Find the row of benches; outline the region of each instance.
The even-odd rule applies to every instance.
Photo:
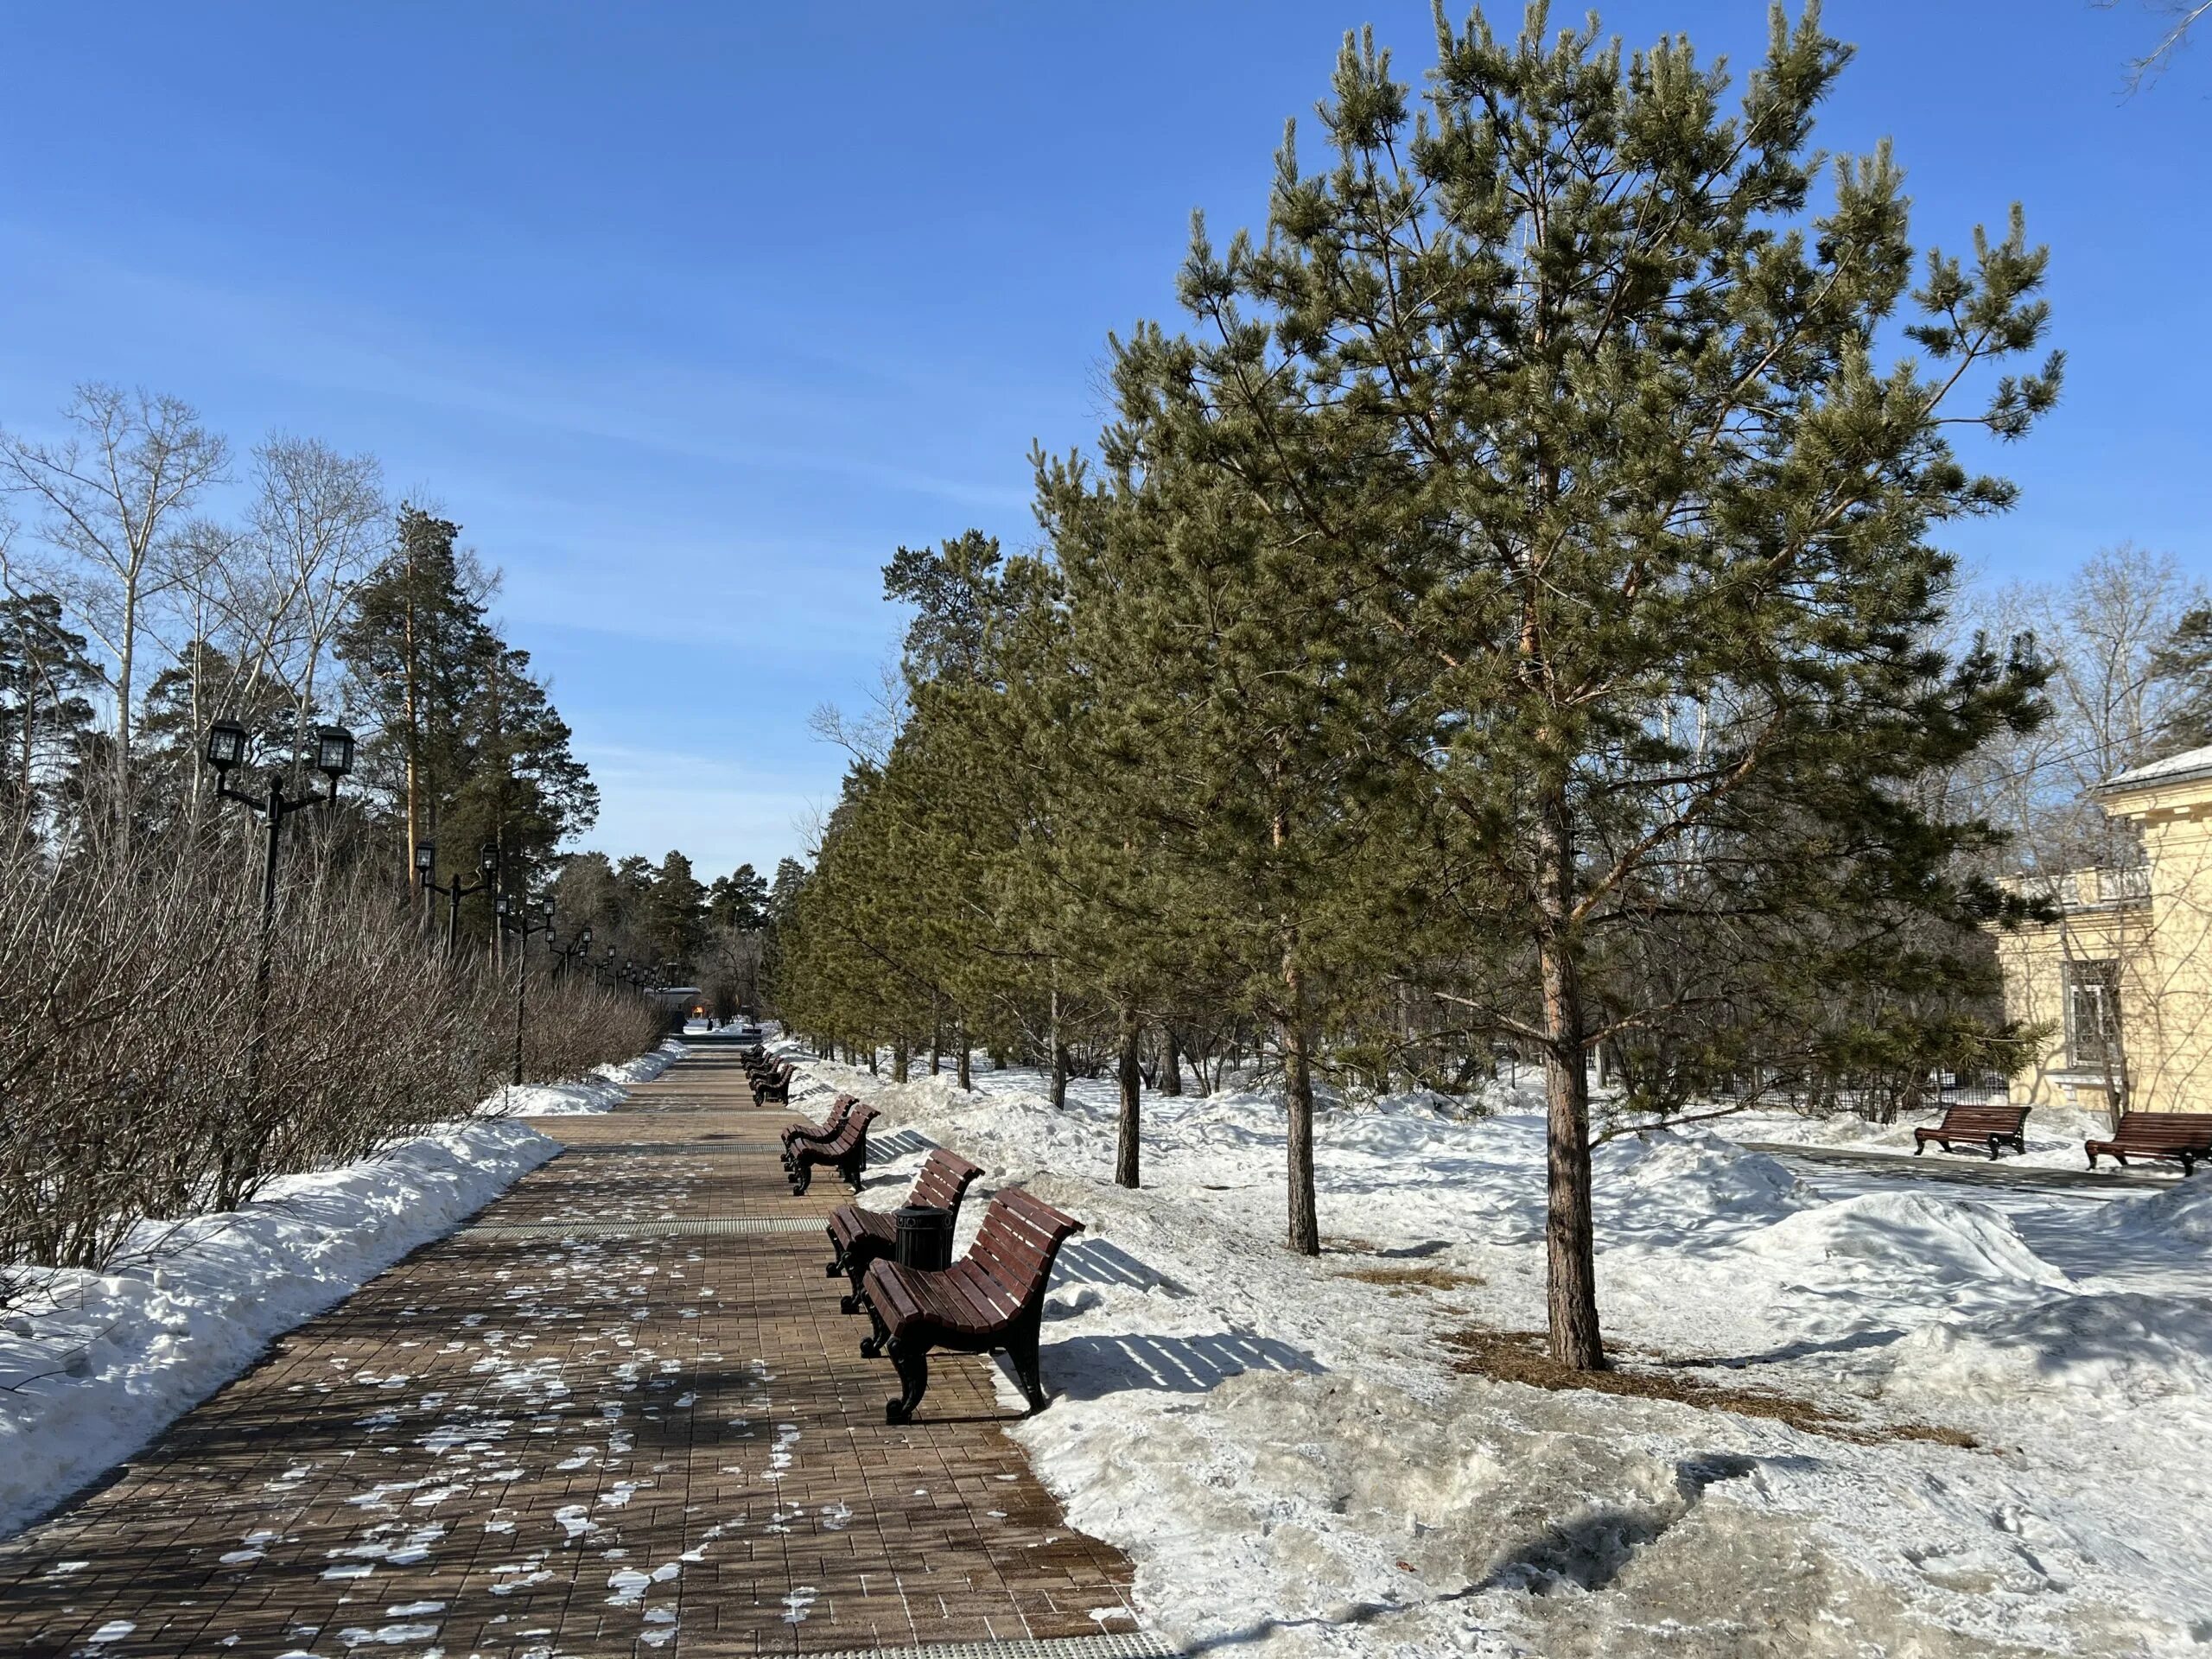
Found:
[[[2126,1166],[2130,1158],[2179,1162],[2187,1178],[2200,1160],[2212,1159],[2212,1113],[2174,1113],[2125,1111],[2109,1138],[2086,1141],[2085,1149],[2091,1169],[2102,1154]],[[2024,1154],[2024,1124],[2030,1108],[2006,1104],[1953,1104],[1948,1105],[1937,1124],[1914,1129],[1916,1156],[1932,1141],[1948,1154],[1955,1143],[1986,1151],[1993,1161],[2005,1147]]]
[[[1033,1411],[1046,1404],[1039,1368],[1043,1303],[1058,1251],[1083,1224],[1017,1187],[995,1192],[974,1242],[964,1257],[938,1271],[897,1262],[896,1214],[846,1205],[833,1213],[825,1229],[833,1251],[825,1273],[848,1281],[840,1311],[868,1315],[873,1332],[860,1344],[863,1357],[888,1357],[899,1377],[901,1394],[886,1403],[887,1423],[910,1422],[927,1391],[931,1351],[1006,1354]],[[878,1109],[841,1094],[823,1123],[792,1123],[782,1132],[782,1159],[795,1195],[805,1192],[816,1167],[833,1167],[857,1194],[866,1165],[868,1132]],[[942,1211],[955,1224],[967,1190],[984,1172],[967,1160],[940,1147],[930,1152],[908,1194],[906,1205]],[[747,1056],[748,1068],[768,1065],[764,1057]],[[754,1072],[757,1101],[762,1074]]]

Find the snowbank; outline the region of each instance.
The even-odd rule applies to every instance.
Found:
[[[505,1086],[479,1105],[478,1114],[487,1116],[535,1117],[605,1113],[614,1109],[625,1096],[627,1085],[652,1081],[690,1052],[684,1045],[672,1039],[664,1041],[657,1049],[623,1063],[595,1066],[591,1078],[569,1083]]]
[[[2066,1275],[2031,1251],[2006,1217],[1986,1205],[1915,1192],[1875,1193],[1832,1203],[1789,1217],[1741,1241],[1744,1247],[1795,1275],[1816,1280],[1873,1277],[1900,1280],[1900,1300],[1910,1300],[1913,1282],[1950,1288],[2019,1286],[2050,1287],[2067,1285]]]
[[[2201,1254],[2212,1245],[2212,1182],[2190,1180],[2171,1190],[2137,1198],[2120,1200],[2107,1205],[2094,1224],[2097,1232],[2131,1241]]]
[[[124,1266],[104,1276],[75,1270],[23,1270],[36,1300],[0,1324],[0,1535],[15,1530],[154,1437],[174,1419],[250,1365],[271,1338],[332,1305],[422,1244],[441,1236],[558,1150],[557,1143],[518,1122],[480,1121],[442,1128],[341,1169],[278,1179],[242,1211],[140,1227],[126,1248]]]
[[[1967,1396],[2009,1408],[2101,1415],[2181,1395],[2212,1396],[2212,1302],[2133,1292],[2060,1295],[2028,1306],[1930,1325],[1897,1344],[1890,1357],[1890,1385],[1897,1391],[1946,1397]],[[2197,1432],[2212,1427],[2212,1409],[2198,1413]]]
[[[1303,1259],[1282,1249],[1284,1133],[1281,1103],[1254,1091],[1145,1099],[1141,1190],[1112,1185],[1114,1084],[1078,1081],[1056,1113],[1037,1073],[978,1071],[970,1094],[944,1077],[895,1086],[794,1053],[810,1083],[873,1099],[901,1131],[868,1197],[895,1203],[929,1141],[955,1147],[987,1168],[979,1192],[1020,1181],[1087,1223],[1064,1252],[1047,1306],[1041,1362],[1052,1406],[1011,1428],[1076,1525],[1128,1553],[1147,1614],[1166,1637],[1273,1659],[1300,1655],[1849,1653],[2142,1652],[2185,1647],[2212,1573],[2197,1499],[2212,1492],[2212,1414],[2203,1410],[2212,1319],[2198,1294],[2212,1205],[2176,1193],[2101,1208],[2096,1196],[1909,1185],[1838,1199],[1727,1128],[1622,1135],[1594,1154],[1600,1300],[1615,1351],[1698,1382],[1789,1395],[1829,1413],[1830,1431],[1656,1399],[1539,1389],[1459,1371],[1453,1333],[1542,1327],[1543,1124],[1511,1098],[1477,1118],[1411,1096],[1319,1114],[1316,1160],[1325,1254]],[[2088,1243],[2128,1280],[2068,1275],[2022,1231]],[[1970,1431],[1978,1448],[1884,1434],[1923,1425]]]

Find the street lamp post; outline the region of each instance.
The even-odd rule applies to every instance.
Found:
[[[464,897],[490,887],[496,880],[499,861],[498,846],[486,842],[480,848],[479,878],[472,883],[458,872],[442,886],[433,879],[435,864],[435,843],[422,840],[416,846],[415,864],[420,888],[426,893],[436,893],[448,897],[448,918],[446,941],[449,953],[456,942],[460,903]]]
[[[249,739],[245,728],[238,721],[224,719],[211,723],[206,741],[205,760],[218,774],[217,795],[239,803],[258,817],[264,827],[265,842],[251,1024],[247,1055],[247,1098],[256,1093],[264,1046],[281,830],[288,817],[335,801],[340,779],[352,771],[356,741],[351,733],[334,726],[318,727],[313,744],[313,766],[327,779],[327,793],[294,799],[284,793],[283,768],[270,768],[265,794],[260,797],[231,787],[227,779],[232,768],[245,764]]]
[[[500,927],[516,936],[516,983],[512,1082],[518,1086],[523,1082],[525,995],[527,978],[527,945],[530,936],[541,931],[550,934],[554,929],[555,900],[550,894],[538,899],[537,908],[540,919],[534,921],[520,892],[512,894],[502,892],[495,900],[495,912]]]
[[[593,940],[593,929],[588,925],[582,927],[576,938],[564,947],[549,938],[549,948],[554,950],[556,958],[556,978],[564,976],[567,963],[572,957],[583,957],[588,967],[588,954]]]

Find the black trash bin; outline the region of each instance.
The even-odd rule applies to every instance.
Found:
[[[943,1270],[951,1264],[953,1234],[953,1214],[950,1210],[908,1205],[894,1211],[895,1235],[894,1260],[902,1266],[925,1270]]]

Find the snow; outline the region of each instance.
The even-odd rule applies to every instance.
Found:
[[[107,1274],[70,1269],[16,1268],[26,1300],[0,1324],[0,1537],[12,1533],[153,1439],[172,1421],[251,1364],[274,1338],[326,1309],[423,1243],[442,1236],[560,1149],[557,1142],[514,1118],[512,1104],[391,1146],[377,1156],[336,1169],[278,1179],[242,1211],[140,1225]],[[658,1076],[682,1052],[669,1045],[621,1066],[603,1067],[591,1084],[503,1094],[570,1099],[581,1090],[602,1104],[550,1107],[553,1110],[607,1110],[626,1084]]]
[[[507,1085],[486,1098],[478,1108],[480,1115],[490,1116],[534,1117],[598,1114],[611,1111],[624,1099],[627,1085],[652,1081],[689,1052],[684,1046],[671,1038],[650,1052],[616,1065],[599,1065],[588,1078],[568,1083]]]
[[[2106,791],[2118,791],[2129,787],[2181,778],[2212,770],[2212,745],[2188,750],[2116,774],[2101,786]]]
[[[1075,1525],[1129,1554],[1147,1618],[1168,1638],[1274,1656],[1802,1652],[1809,1655],[2180,1652],[2212,1634],[2212,1306],[2204,1286],[2212,1186],[2152,1192],[1965,1185],[1773,1157],[1736,1142],[1876,1139],[1785,1118],[1619,1136],[1595,1151],[1601,1305],[1613,1351],[1649,1375],[1789,1397],[1827,1414],[1804,1425],[1661,1399],[1529,1387],[1458,1370],[1452,1333],[1542,1329],[1543,1127],[1523,1091],[1493,1090],[1489,1116],[1408,1096],[1319,1115],[1316,1156],[1325,1252],[1309,1261],[1282,1249],[1284,1113],[1265,1093],[1146,1097],[1142,1189],[1112,1186],[1113,1085],[1078,1081],[1056,1114],[1036,1073],[978,1068],[971,1096],[941,1077],[897,1086],[792,1052],[813,1094],[847,1088],[885,1107],[893,1128],[864,1201],[895,1205],[931,1142],[954,1147],[988,1171],[963,1213],[964,1243],[996,1184],[1020,1182],[1087,1223],[1064,1251],[1047,1304],[1042,1367],[1053,1404],[1012,1428]]]

